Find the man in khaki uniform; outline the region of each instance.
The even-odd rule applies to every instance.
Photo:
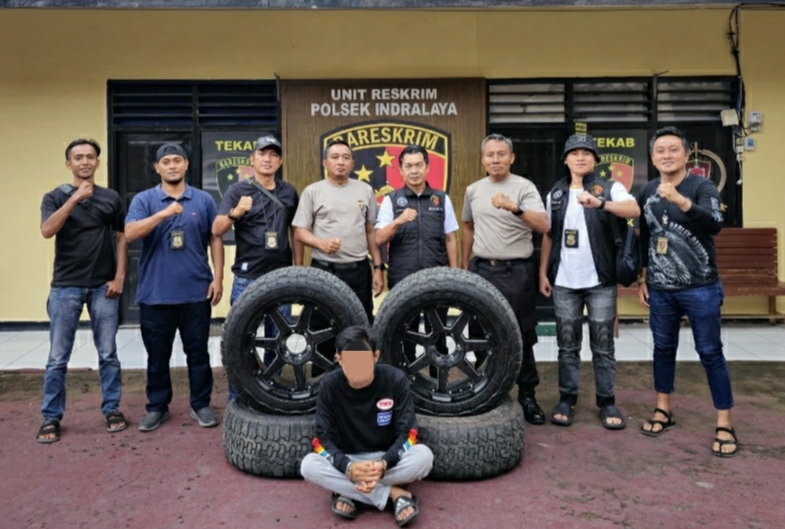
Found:
[[[373,297],[380,295],[384,287],[383,267],[380,249],[375,240],[374,227],[377,214],[377,203],[372,187],[366,183],[350,178],[354,163],[352,150],[345,142],[338,140],[329,143],[324,152],[323,164],[327,173],[327,178],[307,186],[303,192],[293,222],[296,240],[312,248],[311,266],[330,272],[345,282],[357,295],[365,309],[369,322],[373,321]],[[335,354],[333,339],[318,344],[319,351],[329,359]],[[373,260],[373,274],[367,257],[370,252]]]
[[[537,266],[532,257],[534,248],[532,242],[533,230],[544,234],[549,228],[547,215],[539,192],[531,181],[511,173],[510,168],[515,158],[510,139],[498,134],[491,134],[482,141],[482,162],[489,176],[470,185],[466,191],[462,215],[463,225],[462,249],[463,267],[476,273],[493,284],[508,300],[518,320],[523,340],[523,363],[518,379],[519,390],[518,399],[523,408],[525,419],[532,424],[544,424],[545,417],[535,398],[535,388],[539,381],[532,348],[537,342],[535,308],[537,292]],[[477,366],[483,362],[487,353],[478,352]]]

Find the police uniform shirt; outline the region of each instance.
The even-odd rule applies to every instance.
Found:
[[[392,204],[389,196],[385,196],[380,207],[375,227],[376,231],[382,229],[391,224],[394,220],[394,214]],[[445,234],[453,233],[459,229],[453,206],[449,197],[445,194],[445,213],[443,230]]]
[[[367,241],[366,225],[376,223],[377,204],[373,189],[369,184],[351,178],[343,185],[335,184],[325,179],[310,185],[303,191],[292,225],[301,228],[311,230],[317,238],[326,239],[337,238],[341,240],[340,250],[333,254],[327,254],[316,248],[312,248],[312,258],[333,263],[350,263],[366,259],[369,252]]]
[[[569,196],[563,196],[561,200],[568,199],[563,226],[564,230],[578,230],[577,248],[567,248],[562,239],[558,269],[554,285],[574,289],[592,288],[600,284],[591,248],[584,212],[584,207],[577,202],[577,197],[585,190],[581,189],[569,189]],[[616,182],[611,186],[611,201],[618,202],[635,199],[627,191],[623,184]],[[546,209],[550,226],[552,210],[551,206],[552,192],[546,196]],[[564,233],[556,234],[550,235],[564,238]]]
[[[292,250],[290,246],[288,229],[295,214],[299,201],[299,196],[294,186],[289,183],[276,179],[274,189],[269,191],[285,206],[284,210],[252,184],[253,178],[234,184],[228,188],[218,209],[218,215],[227,215],[243,196],[251,196],[253,201],[251,209],[234,222],[234,230],[236,245],[236,256],[232,270],[234,274],[240,277],[254,279],[266,273],[292,264]],[[275,233],[276,248],[269,248],[267,241],[267,233]]]
[[[528,258],[533,254],[532,230],[520,219],[507,210],[493,207],[491,198],[500,192],[525,211],[544,212],[545,208],[541,197],[535,185],[527,179],[516,175],[512,175],[500,182],[495,182],[487,177],[467,186],[462,214],[462,221],[474,223],[474,231],[473,252],[475,256],[486,259],[511,259]]]

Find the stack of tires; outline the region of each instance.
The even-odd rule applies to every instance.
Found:
[[[230,463],[243,471],[267,477],[298,477],[302,458],[313,449],[311,443],[315,435],[314,413],[320,378],[335,367],[334,354],[320,354],[317,345],[335,338],[343,328],[353,325],[369,325],[362,303],[346,284],[332,274],[311,267],[288,267],[267,274],[250,285],[232,307],[225,322],[221,344],[222,361],[230,383],[239,396],[226,407],[223,423],[223,437],[225,454]],[[264,330],[266,318],[271,319],[278,331],[266,337]],[[292,317],[290,311],[293,305],[299,306],[299,315]]]
[[[413,274],[395,286],[380,307],[374,325],[379,337],[384,362],[402,369],[410,379],[419,425],[419,440],[434,452],[434,466],[429,478],[454,480],[488,478],[502,473],[516,466],[522,456],[524,441],[524,420],[521,407],[508,396],[522,364],[522,339],[517,320],[508,302],[493,285],[471,272],[445,268],[432,268]]]
[[[434,454],[433,479],[478,479],[496,476],[516,466],[522,455],[524,442],[523,409],[508,397],[522,363],[522,341],[517,321],[510,306],[498,290],[476,274],[456,269],[436,268],[415,273],[394,288],[381,305],[375,323],[384,362],[402,369],[410,379],[419,425],[419,441],[430,447]],[[222,358],[229,380],[239,395],[226,408],[223,424],[224,451],[229,462],[243,471],[267,477],[297,477],[302,458],[312,450],[311,442],[315,435],[314,412],[320,378],[334,367],[334,357],[319,352],[316,346],[335,337],[344,327],[368,324],[362,305],[348,286],[331,274],[313,268],[293,267],[266,274],[245,291],[229,312],[222,336]],[[263,331],[266,318],[271,318],[278,331],[267,337]],[[288,315],[288,306],[300,306],[299,316]]]

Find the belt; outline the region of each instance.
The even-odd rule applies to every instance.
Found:
[[[346,263],[337,263],[325,261],[314,259],[311,261],[322,267],[332,270],[342,270],[355,269],[359,268],[368,263],[368,260],[366,259],[354,262]]]
[[[486,263],[492,267],[501,266],[511,266],[515,264],[531,262],[533,258],[521,258],[504,260],[498,259],[488,259],[477,257],[477,262]]]

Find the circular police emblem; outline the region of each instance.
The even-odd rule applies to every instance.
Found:
[[[554,191],[552,197],[555,201],[556,200],[560,199],[563,195],[563,191],[559,189],[558,189]]]
[[[396,199],[396,203],[399,207],[403,207],[407,205],[408,204],[408,200],[405,197],[401,196]]]

